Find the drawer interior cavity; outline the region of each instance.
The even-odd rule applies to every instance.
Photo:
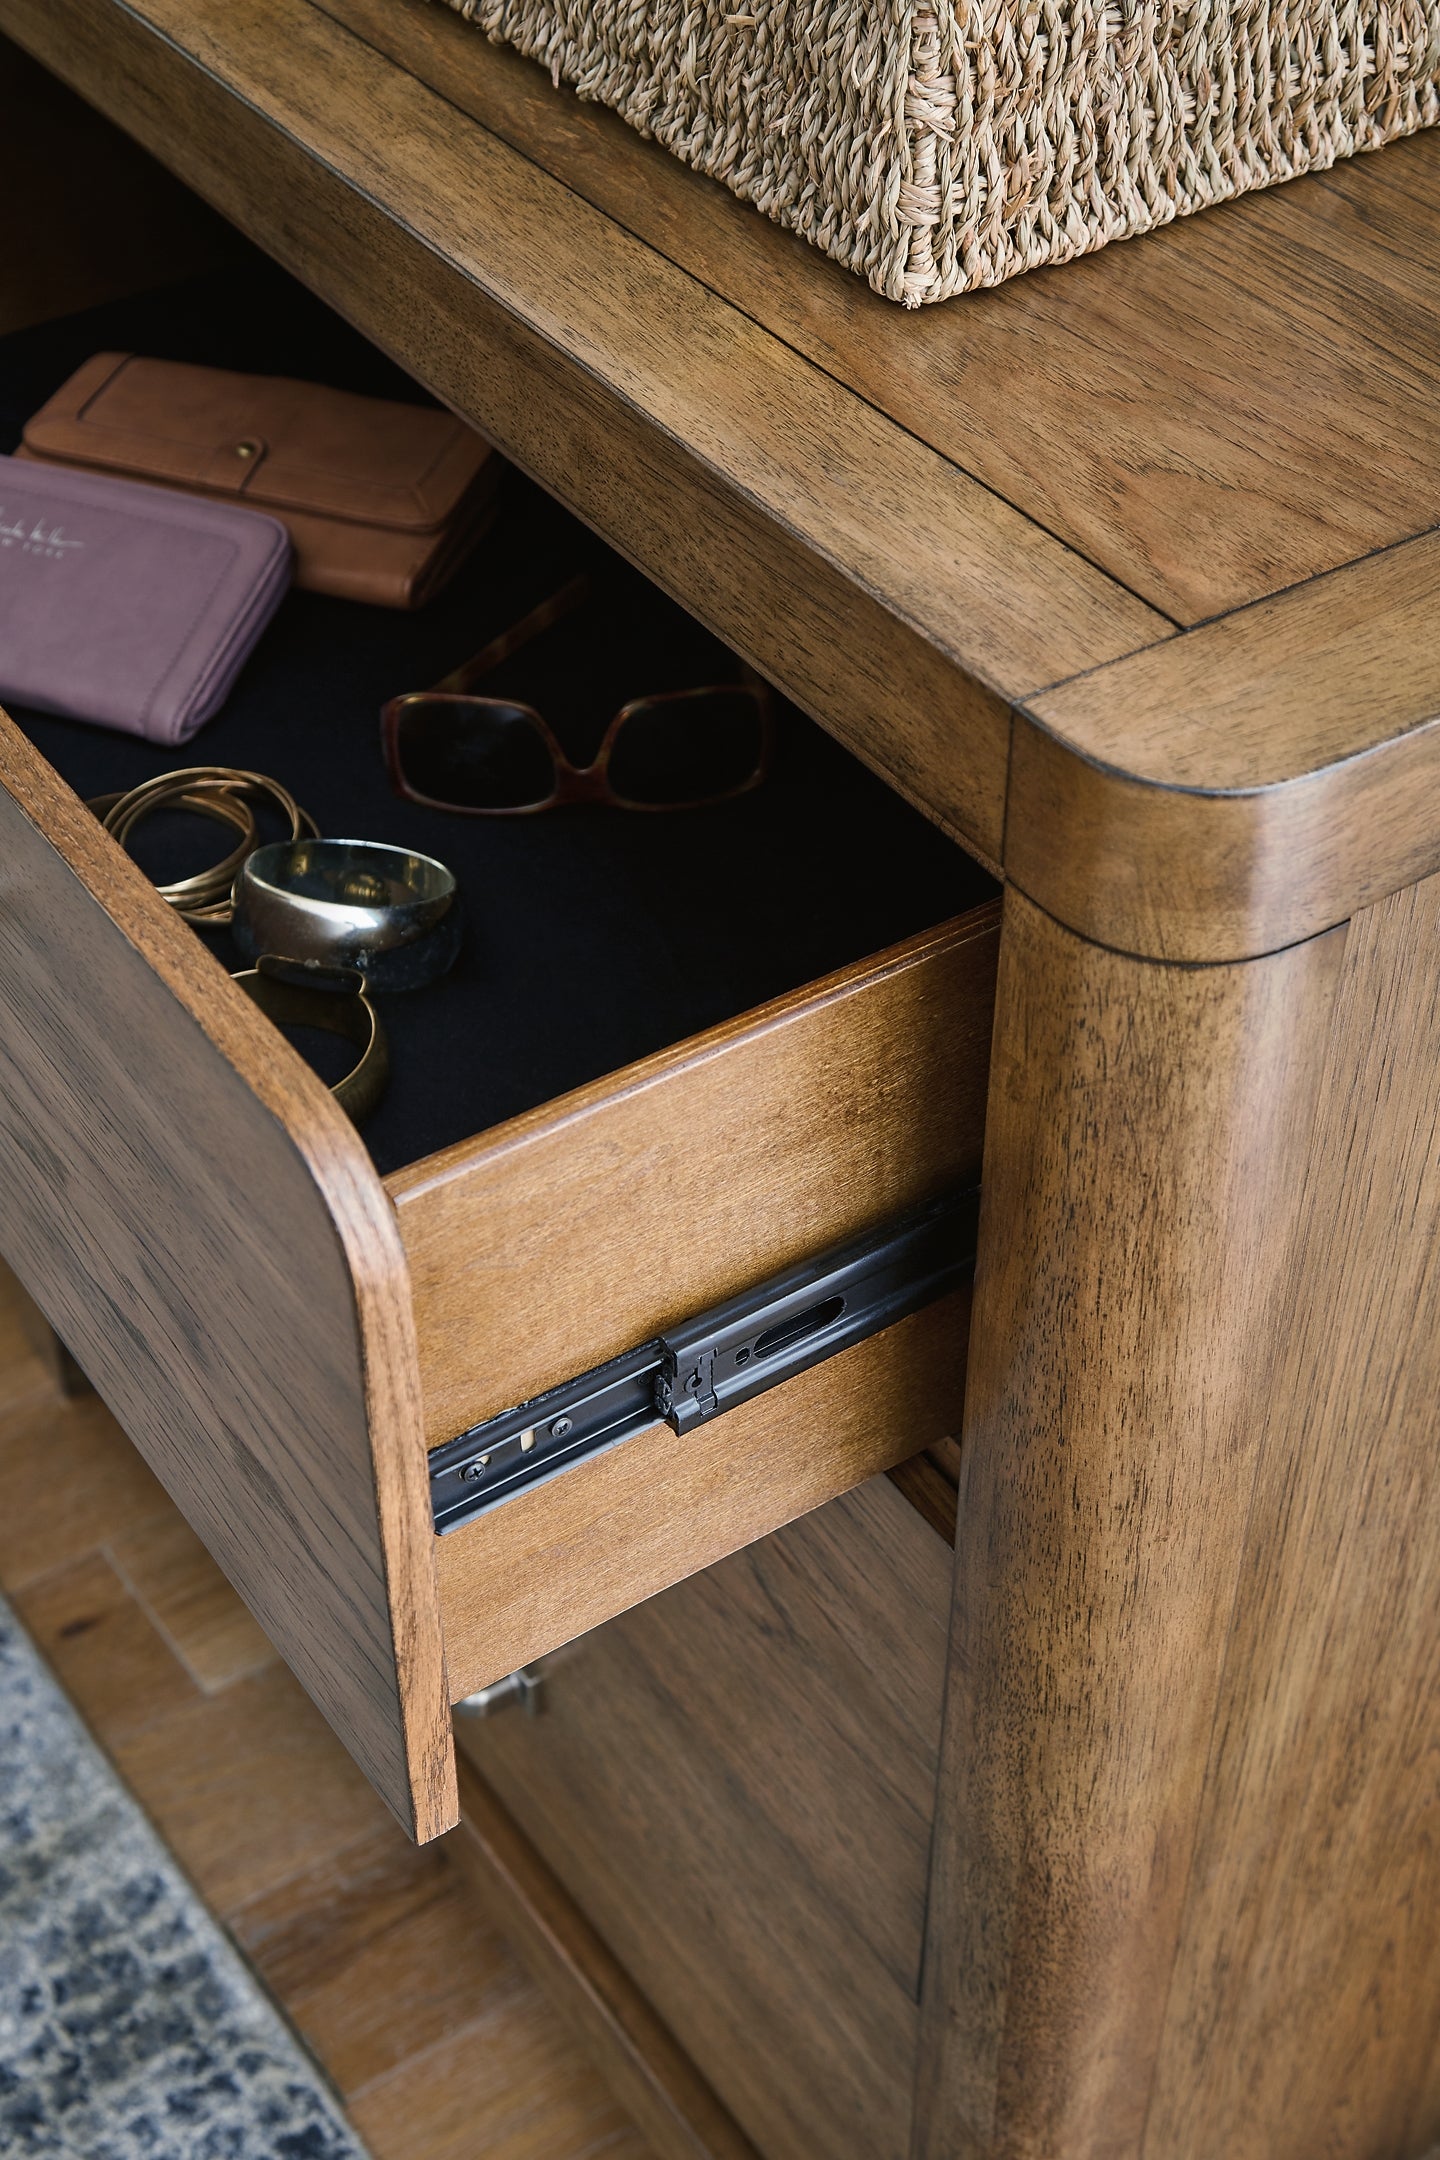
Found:
[[[597,599],[505,664],[492,687],[544,712],[573,761],[586,762],[610,717],[627,699],[736,676],[737,658],[516,471],[507,472],[494,526],[445,593],[414,615],[293,591],[256,651],[223,712],[179,751],[22,709],[14,715],[67,783],[88,799],[190,762],[232,764],[274,775],[331,835],[387,840],[439,857],[457,872],[467,920],[460,960],[442,982],[380,1001],[391,1044],[391,1085],[362,1132],[378,1170],[389,1174],[977,905],[997,890],[987,874],[810,721],[778,699],[774,768],[755,791],[711,808],[652,815],[583,806],[512,818],[466,817],[405,802],[391,791],[381,751],[379,713],[387,698],[427,688],[583,570]],[[0,339],[0,449],[13,449],[26,418],[93,352],[112,349],[319,380],[362,393],[419,400],[425,393],[304,289],[262,259]],[[216,832],[177,815],[137,834],[137,854],[152,876],[184,875],[212,858]],[[204,934],[227,968],[246,964],[226,932]],[[323,1070],[332,1039],[296,1040]]]

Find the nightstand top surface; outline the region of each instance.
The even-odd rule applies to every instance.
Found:
[[[0,0],[0,26],[80,89],[734,644],[956,838],[1086,935],[1167,958],[1236,959],[1309,934],[1440,863],[1440,637],[1440,335],[1440,133],[1431,133],[994,290],[909,314],[431,0]]]

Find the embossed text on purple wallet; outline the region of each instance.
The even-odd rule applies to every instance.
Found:
[[[253,511],[106,477],[0,456],[0,698],[172,744],[183,742],[217,711],[290,582],[290,542],[283,524]]]

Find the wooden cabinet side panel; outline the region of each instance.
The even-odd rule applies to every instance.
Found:
[[[1290,1221],[1303,1172],[1344,931],[1246,967],[1168,969],[1086,945],[1011,891],[1005,906],[958,1519],[955,1600],[930,1917],[916,2152],[926,2160],[1134,2160],[1139,2151],[1181,1920],[1258,1449],[1254,1404],[1271,1354]]]
[[[1440,2138],[1440,1346],[1440,879],[1430,879],[1351,922],[1284,1315],[1286,1337],[1250,1520],[1185,1927],[1144,2151],[1147,2160],[1316,2160],[1411,2160]]]
[[[767,2160],[905,2160],[918,2015],[916,2005],[950,1574],[950,1551],[885,1479],[878,1479],[584,1639],[545,1665],[546,1705],[539,1716],[461,1722],[457,1737]]]
[[[506,1936],[646,2141],[646,2160],[762,2160],[628,1974],[462,1751],[458,1766],[462,1821],[450,1851],[500,1932]]]
[[[357,1137],[305,1065],[261,1018],[4,717],[0,719],[0,1247],[389,1806],[415,1835],[432,1836],[456,1817],[409,1287],[393,1218]]]

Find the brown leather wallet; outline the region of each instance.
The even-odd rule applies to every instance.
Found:
[[[500,459],[482,437],[444,410],[372,399],[297,380],[239,373],[116,353],[102,353],[89,360],[27,423],[20,456],[245,503],[286,523],[293,541],[297,585],[378,605],[413,609],[437,592],[490,522]]]

